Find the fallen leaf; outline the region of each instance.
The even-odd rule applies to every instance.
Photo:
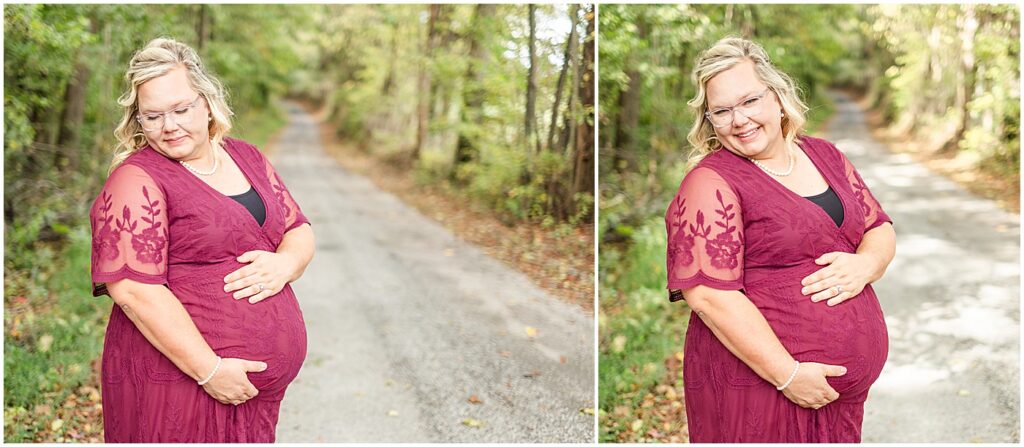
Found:
[[[54,336],[47,334],[39,338],[37,349],[43,353],[48,352],[54,340]]]
[[[971,392],[965,389],[961,389],[958,391],[958,395],[961,396],[969,396]]]
[[[447,257],[451,257],[454,256],[454,251],[451,249],[444,249],[443,254],[443,255]]]
[[[395,410],[389,410],[387,414],[390,417],[398,416],[400,414]]]
[[[532,339],[536,337],[539,331],[535,328],[530,326],[525,327],[525,331],[528,337]]]
[[[624,349],[627,342],[627,338],[622,335],[618,335],[613,338],[612,344],[612,353],[621,353]]]
[[[501,351],[500,354],[502,357],[507,358],[511,357],[512,353],[511,351]]]
[[[472,395],[468,398],[468,402],[474,404],[481,404],[483,403],[476,395]]]
[[[63,420],[59,419],[55,419],[50,425],[50,426],[51,431],[56,431],[60,429],[63,425]]]
[[[560,360],[559,358],[560,363],[565,364],[566,364],[568,360],[566,356],[560,356]]]
[[[475,419],[469,418],[467,418],[462,420],[462,424],[466,426],[474,428],[478,428],[482,426],[483,424],[484,423],[480,421]]]
[[[630,427],[631,431],[635,432],[639,432],[642,429],[644,422],[642,419],[638,419],[634,421],[633,422]]]
[[[536,369],[527,374],[524,374],[523,377],[528,378],[534,378],[541,375],[540,371]]]
[[[581,414],[594,415],[595,413],[593,408],[582,408],[579,410]]]

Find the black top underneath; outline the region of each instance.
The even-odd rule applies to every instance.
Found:
[[[266,217],[266,208],[261,198],[254,188],[250,187],[250,189],[244,193],[238,195],[228,196],[232,199],[244,206],[253,216],[259,225],[262,226]]]
[[[805,198],[822,208],[832,219],[836,224],[836,225],[840,227],[844,219],[844,212],[841,201],[835,192],[830,187],[824,192],[817,195],[806,197]]]

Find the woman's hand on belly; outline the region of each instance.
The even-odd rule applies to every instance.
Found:
[[[867,284],[874,280],[872,273],[879,262],[870,255],[841,252],[829,252],[815,260],[815,264],[827,266],[804,278],[801,282],[802,286],[801,293],[805,295],[810,295],[813,302],[827,301],[827,306],[834,306],[860,294]]]
[[[234,358],[223,358],[221,364],[210,381],[203,385],[204,390],[213,398],[224,404],[238,405],[254,397],[259,393],[255,386],[248,379],[248,373],[265,371],[267,367],[267,363]]]
[[[818,409],[839,398],[839,394],[828,383],[826,377],[832,377],[843,376],[846,372],[846,368],[836,365],[832,365],[810,362],[801,362],[799,366],[796,375],[788,386],[783,391],[784,395],[792,402],[804,408]]]
[[[277,253],[259,250],[246,252],[237,258],[238,262],[249,264],[236,270],[225,277],[225,292],[233,292],[233,298],[237,300],[247,298],[250,303],[256,303],[281,291],[296,275],[298,260],[289,254]]]

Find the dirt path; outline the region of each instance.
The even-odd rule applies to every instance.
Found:
[[[874,284],[889,325],[890,357],[866,404],[863,442],[1019,442],[1019,395],[1020,237],[1019,216],[1003,211],[992,202],[970,194],[950,180],[934,174],[905,155],[895,155],[871,138],[863,114],[850,97],[834,92],[837,110],[824,137],[835,143],[851,159],[895,223],[897,235],[897,256],[883,279]]]
[[[313,225],[317,239],[317,255],[301,280],[293,284],[305,317],[309,337],[306,363],[284,399],[278,429],[278,442],[593,442],[594,417],[580,411],[594,407],[594,321],[579,308],[550,297],[520,274],[482,253],[363,178],[345,171],[323,153],[314,119],[295,104],[289,104],[290,122],[275,147],[275,165]]]

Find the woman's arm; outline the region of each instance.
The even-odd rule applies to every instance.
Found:
[[[865,233],[857,249],[857,254],[871,258],[874,262],[870,264],[871,268],[868,271],[869,279],[866,283],[873,283],[883,276],[888,266],[894,258],[896,241],[894,228],[891,223],[885,222]]]
[[[684,291],[687,303],[729,351],[735,355],[761,377],[777,387],[783,385],[793,373],[796,362],[782,344],[757,307],[742,292],[721,290],[699,285]],[[783,391],[787,398],[804,408],[819,408],[838,398],[839,394],[827,384],[825,376],[842,376],[847,370],[840,366],[808,362],[801,363],[793,380]]]
[[[224,279],[226,292],[232,292],[235,299],[248,298],[250,303],[256,303],[281,291],[285,285],[301,277],[313,257],[315,249],[315,241],[312,229],[307,222],[288,231],[284,236],[276,252],[257,250],[246,252],[237,258],[238,262],[249,264],[229,274]]]
[[[313,231],[310,224],[305,223],[288,231],[284,236],[277,250],[277,254],[283,254],[292,258],[292,266],[288,281],[290,283],[300,278],[311,261],[315,251],[315,240]]]
[[[812,295],[811,299],[815,302],[827,300],[827,305],[834,306],[859,294],[869,284],[881,278],[894,257],[896,244],[894,228],[891,223],[886,222],[865,233],[855,253],[835,252],[826,253],[816,260],[817,264],[827,266],[804,278],[802,282],[804,295]],[[837,287],[842,287],[841,293]]]
[[[184,307],[171,291],[162,285],[147,284],[127,279],[107,283],[107,290],[114,301],[125,313],[150,343],[169,359],[183,372],[198,381],[205,379],[213,372],[218,362],[218,357],[202,336]],[[204,385],[204,389],[214,398],[225,404],[239,404],[257,395],[259,391],[248,381],[247,372],[258,372],[267,368],[265,363],[225,357],[211,380]]]

